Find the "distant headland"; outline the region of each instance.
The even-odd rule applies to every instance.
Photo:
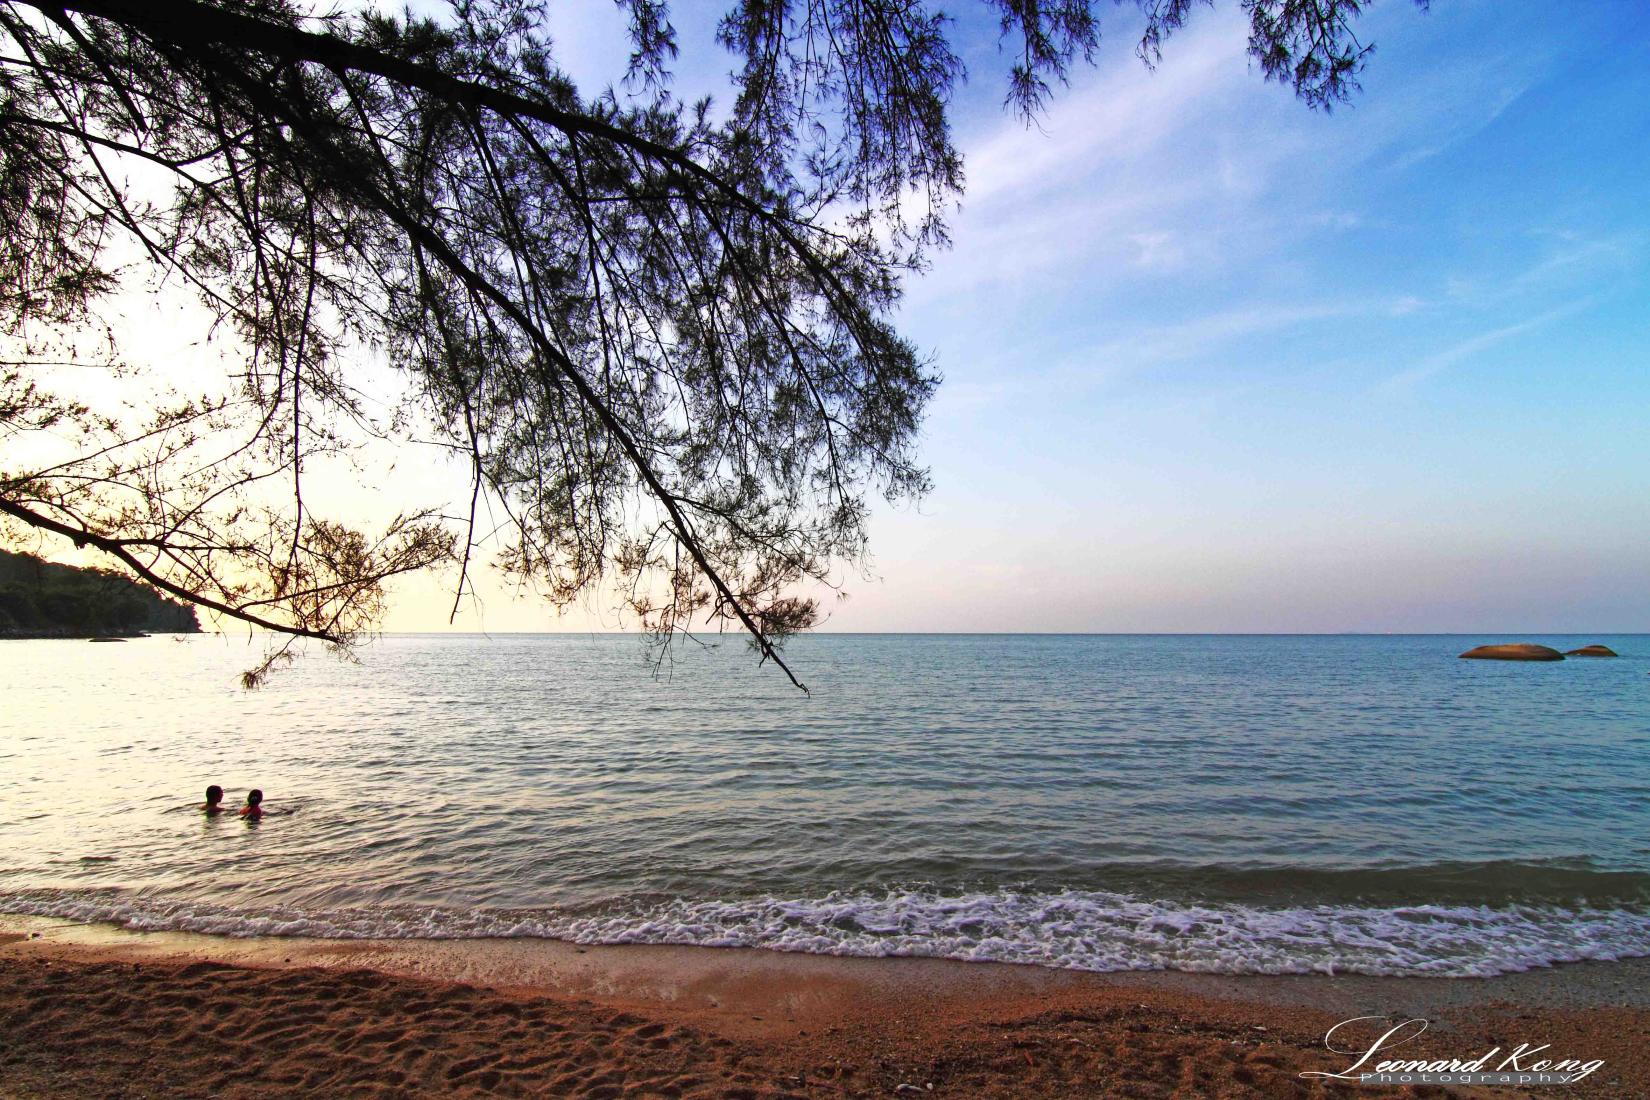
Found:
[[[196,633],[202,631],[194,609],[113,571],[49,563],[33,555],[0,550],[0,638],[28,638],[133,637],[149,632]]]

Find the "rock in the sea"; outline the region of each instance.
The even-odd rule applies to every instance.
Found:
[[[1504,644],[1480,646],[1458,655],[1465,659],[1505,660],[1510,661],[1558,661],[1564,659],[1564,654],[1549,647],[1535,644],[1524,643],[1520,644]]]
[[[1565,652],[1565,656],[1602,657],[1619,657],[1617,653],[1608,647],[1601,644],[1593,644]]]

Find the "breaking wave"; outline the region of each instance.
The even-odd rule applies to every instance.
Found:
[[[1088,971],[1173,970],[1231,974],[1355,974],[1401,976],[1483,977],[1569,962],[1650,956],[1650,912],[1634,907],[1428,904],[1382,907],[1335,904],[1281,906],[1163,901],[1104,891],[997,891],[947,894],[922,888],[882,892],[837,892],[814,898],[757,897],[735,900],[670,900],[607,906],[594,911],[396,907],[309,909],[274,907],[251,909],[167,900],[117,890],[0,892],[0,911],[99,922],[145,931],[171,930],[230,936],[300,936],[326,938],[548,938],[583,944],[668,944],[752,948],[859,957],[913,956],[1028,964]]]

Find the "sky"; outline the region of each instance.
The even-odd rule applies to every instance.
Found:
[[[1240,5],[1223,0],[1168,42],[1161,65],[1150,71],[1132,53],[1140,25],[1132,7],[1101,6],[1103,46],[1030,129],[1002,107],[1008,64],[986,5],[950,9],[970,76],[953,117],[969,180],[949,249],[909,285],[898,321],[944,376],[920,443],[936,488],[919,506],[875,512],[869,576],[850,571],[822,629],[835,631],[1268,632],[1624,632],[1650,629],[1650,71],[1650,12],[1640,0],[1590,0],[1584,4],[1436,0],[1426,15],[1404,0],[1382,0],[1359,22],[1359,36],[1378,45],[1353,104],[1314,113],[1251,65]],[[564,615],[487,577],[450,627],[451,577],[401,583],[386,626],[393,630],[609,630],[629,627],[600,596]],[[611,4],[552,4],[557,59],[589,94],[622,76],[629,48]],[[720,92],[730,60],[708,38],[718,6],[675,3],[681,93]]]
[[[918,508],[880,509],[872,525],[871,577],[849,573],[822,629],[852,631],[1650,631],[1650,111],[1650,13],[1637,1],[1566,4],[1441,0],[1427,13],[1385,0],[1359,26],[1377,46],[1355,102],[1328,115],[1313,112],[1251,65],[1237,4],[1198,11],[1153,72],[1132,54],[1138,25],[1128,8],[1104,8],[1102,50],[1029,130],[1002,107],[1006,69],[987,10],[952,9],[970,77],[955,118],[969,182],[949,251],[909,287],[900,322],[944,375],[921,444],[936,487]],[[611,12],[553,24],[561,62],[589,89],[625,62]],[[487,593],[456,625],[491,630],[620,628],[598,605],[557,620],[540,604]],[[703,35],[711,9],[677,5],[683,90],[713,89],[726,64]],[[402,602],[390,625],[434,629],[430,616],[423,596]]]
[[[1146,73],[1120,30],[1034,132],[1003,116],[989,96],[961,119],[970,184],[952,250],[911,290],[904,324],[945,373],[924,446],[938,489],[920,510],[880,519],[874,531],[881,584],[858,584],[831,622],[844,629],[1120,631],[1476,631],[1650,629],[1650,369],[1650,12],[1636,4],[1551,5],[1449,0],[1423,16],[1404,3],[1377,4],[1365,27],[1378,46],[1356,104],[1325,118],[1251,70],[1235,4],[1203,17]]]

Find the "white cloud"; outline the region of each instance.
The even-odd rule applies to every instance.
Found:
[[[1578,312],[1592,304],[1591,298],[1568,304],[1525,320],[1499,327],[1473,335],[1423,359],[1414,365],[1389,377],[1375,388],[1379,393],[1394,394],[1409,391],[1421,382],[1474,357],[1515,337],[1539,329]]]
[[[1138,248],[1136,266],[1162,272],[1177,270],[1185,266],[1186,250],[1177,233],[1173,231],[1157,231],[1131,234],[1128,240]]]
[[[1391,227],[1356,204],[1372,180],[1401,176],[1423,145],[1427,156],[1446,150],[1491,125],[1536,82],[1547,59],[1533,56],[1480,56],[1375,90],[1330,117],[1312,112],[1279,87],[1263,83],[1245,55],[1247,28],[1240,11],[1230,8],[1206,13],[1177,38],[1160,68],[1147,72],[1130,56],[1108,50],[1095,71],[1079,73],[1072,88],[1057,95],[1041,124],[1029,129],[1004,116],[981,137],[963,141],[969,186],[954,228],[955,249],[910,289],[913,304],[998,288],[1035,291],[1038,278],[1078,273],[1097,290],[1140,273],[1213,272],[1258,267],[1291,246],[1304,246],[1315,235]],[[1319,207],[1327,195],[1336,205],[1297,215],[1288,198],[1310,195]]]

